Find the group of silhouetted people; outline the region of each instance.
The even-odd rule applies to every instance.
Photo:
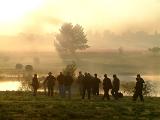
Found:
[[[53,96],[55,84],[57,79],[58,83],[59,91],[59,93],[61,97],[65,97],[67,91],[68,93],[68,97],[71,98],[71,86],[73,82],[73,80],[72,76],[68,73],[65,75],[61,74],[63,73],[61,71],[60,73],[57,77],[57,78],[53,76],[51,72],[49,72],[48,75],[44,81],[43,84],[45,90],[44,90],[46,94],[46,87],[47,89],[47,95],[49,96]],[[38,81],[37,74],[35,74],[32,80],[33,91],[33,95],[36,96],[38,87],[39,87],[39,83]]]
[[[64,75],[62,72],[56,77],[53,76],[51,72],[49,72],[47,77],[46,78],[43,83],[44,88],[47,88],[47,94],[49,96],[53,96],[54,91],[54,87],[57,80],[59,91],[59,95],[63,98],[67,97],[66,96],[66,93],[68,93],[68,97],[70,100],[71,96],[71,89],[73,81],[74,81],[72,76],[69,72]],[[76,80],[77,83],[79,88],[79,93],[83,100],[85,97],[87,92],[88,99],[91,99],[91,95],[96,96],[100,95],[99,94],[101,80],[98,77],[95,73],[93,77],[90,73],[85,72],[87,73],[82,74],[82,72],[79,72],[79,74]],[[113,79],[111,82],[111,79],[106,75],[108,74],[104,74],[103,85],[104,94],[102,98],[104,100],[106,97],[108,101],[110,98],[109,92],[111,89],[111,93],[115,100],[119,100],[118,99],[123,97],[123,95],[120,91],[119,93],[120,85],[120,81],[116,74],[113,75]],[[141,99],[139,100],[144,101],[142,92],[144,80],[141,78],[140,74],[138,74],[136,79],[136,83],[135,90],[133,97],[133,101],[136,101],[139,96],[140,98]],[[33,95],[36,96],[37,92],[37,90],[39,87],[39,82],[37,76],[37,74],[35,74],[32,80],[33,91]],[[44,90],[45,91],[46,93],[46,90]]]
[[[80,94],[82,97],[83,100],[85,97],[86,91],[88,95],[88,99],[90,99],[91,95],[91,94],[96,95],[98,96],[99,94],[100,85],[101,81],[97,76],[97,74],[94,74],[94,77],[91,76],[90,73],[86,73],[83,75],[80,71],[79,74],[78,79]],[[121,96],[118,94],[122,94],[123,93],[119,93],[120,81],[114,73],[113,78],[113,82],[111,82],[111,79],[107,77],[107,73],[106,75],[105,73],[103,81],[103,86],[104,94],[102,99],[104,100],[106,98],[109,100],[110,99],[109,94],[109,90],[111,89],[112,96],[116,99],[117,99]]]

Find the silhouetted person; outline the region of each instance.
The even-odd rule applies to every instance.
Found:
[[[33,93],[33,96],[36,96],[37,94],[37,89],[39,88],[39,84],[37,76],[37,74],[34,74],[34,76],[32,80]]]
[[[113,84],[112,82],[113,87],[111,92],[114,98],[117,99],[118,99],[118,93],[120,85],[120,81],[117,77],[115,73],[113,76]]]
[[[64,97],[65,92],[64,85],[64,80],[65,78],[63,74],[62,73],[62,72],[59,73],[61,74],[57,76],[58,85],[59,89],[59,93],[61,97]]]
[[[68,91],[68,98],[71,99],[71,86],[73,82],[73,78],[70,74],[69,71],[65,77],[64,82],[65,94],[66,96],[66,91]]]
[[[91,89],[91,79],[89,75],[87,74],[89,73],[85,73],[84,80],[83,78],[82,85],[83,89],[82,98],[83,100],[85,98],[85,94],[87,90],[88,98],[89,99],[90,99]]]
[[[82,72],[79,72],[79,77],[78,75],[77,81],[79,88],[80,95],[82,95],[83,89],[82,82],[84,78],[84,74],[83,76]]]
[[[55,82],[56,79],[55,78],[52,74],[53,73],[49,72],[47,78],[45,79],[44,84],[47,84],[48,92],[48,96],[53,96],[53,94]]]
[[[136,80],[137,81],[136,84],[135,88],[135,92],[133,96],[133,101],[136,101],[139,96],[140,98],[141,99],[139,100],[144,101],[143,94],[142,93],[144,81],[141,77],[140,74],[138,74]]]
[[[104,93],[103,100],[104,100],[106,96],[109,101],[110,99],[109,94],[109,90],[112,89],[112,84],[110,78],[107,77],[107,73],[106,75],[105,73],[103,83],[103,87]]]
[[[93,82],[94,78],[90,73],[87,73],[88,78],[90,82],[90,93],[94,94],[94,80]]]
[[[47,95],[47,82],[45,82],[46,77],[43,76],[42,79],[43,79],[43,83],[42,83],[44,91],[44,94]]]
[[[97,76],[97,74],[94,74],[94,77],[92,82],[93,88],[92,87],[93,91],[93,95],[99,95],[99,88],[100,80]]]

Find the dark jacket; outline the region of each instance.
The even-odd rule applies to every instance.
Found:
[[[144,80],[141,78],[136,78],[136,80],[137,80],[135,89],[138,90],[142,91],[143,87]]]
[[[94,76],[93,81],[93,87],[99,87],[100,81],[100,79],[99,78],[95,78]]]
[[[38,89],[39,85],[38,78],[34,77],[33,77],[32,81],[32,85],[34,89]]]
[[[113,81],[113,89],[118,91],[120,86],[120,80],[118,78],[114,78]]]
[[[77,79],[77,83],[81,85],[82,85],[82,81],[84,80],[84,75],[79,75]]]
[[[108,78],[104,78],[103,83],[103,89],[112,89],[112,84],[110,79]]]
[[[47,86],[54,86],[55,84],[55,82],[56,78],[54,76],[51,75],[47,76],[47,77],[44,83],[47,83]]]
[[[91,88],[92,84],[92,80],[90,76],[86,75],[85,74],[83,81],[82,82],[82,86],[85,88]]]
[[[65,79],[64,75],[59,75],[57,78],[58,83],[59,85],[63,85],[64,83],[64,79]]]

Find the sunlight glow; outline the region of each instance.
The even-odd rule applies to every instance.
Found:
[[[42,5],[43,1],[44,0],[0,0],[0,23],[2,24],[6,24],[12,22],[16,22],[20,20],[24,16],[28,13],[31,12],[31,11],[36,9]]]

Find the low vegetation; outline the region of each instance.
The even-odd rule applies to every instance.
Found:
[[[0,92],[0,120],[29,120],[27,119],[34,120],[69,120],[73,119],[80,120],[84,119],[89,120],[98,120],[96,119],[103,120],[137,120],[156,120],[160,119],[160,109],[159,102],[160,98],[156,97],[157,98],[149,97],[145,97],[145,102],[143,103],[139,101],[135,102],[132,102],[132,98],[130,97],[125,97],[119,100],[115,100],[111,99],[110,101],[105,100],[104,102],[101,98],[103,97],[95,97],[90,100],[81,100],[79,96],[75,95],[73,97],[71,100],[60,98],[57,94],[53,97],[48,97],[43,95],[43,93],[38,93],[38,96],[34,97],[33,98],[32,93],[28,92],[14,91],[8,92],[10,91],[5,91],[7,92]]]

